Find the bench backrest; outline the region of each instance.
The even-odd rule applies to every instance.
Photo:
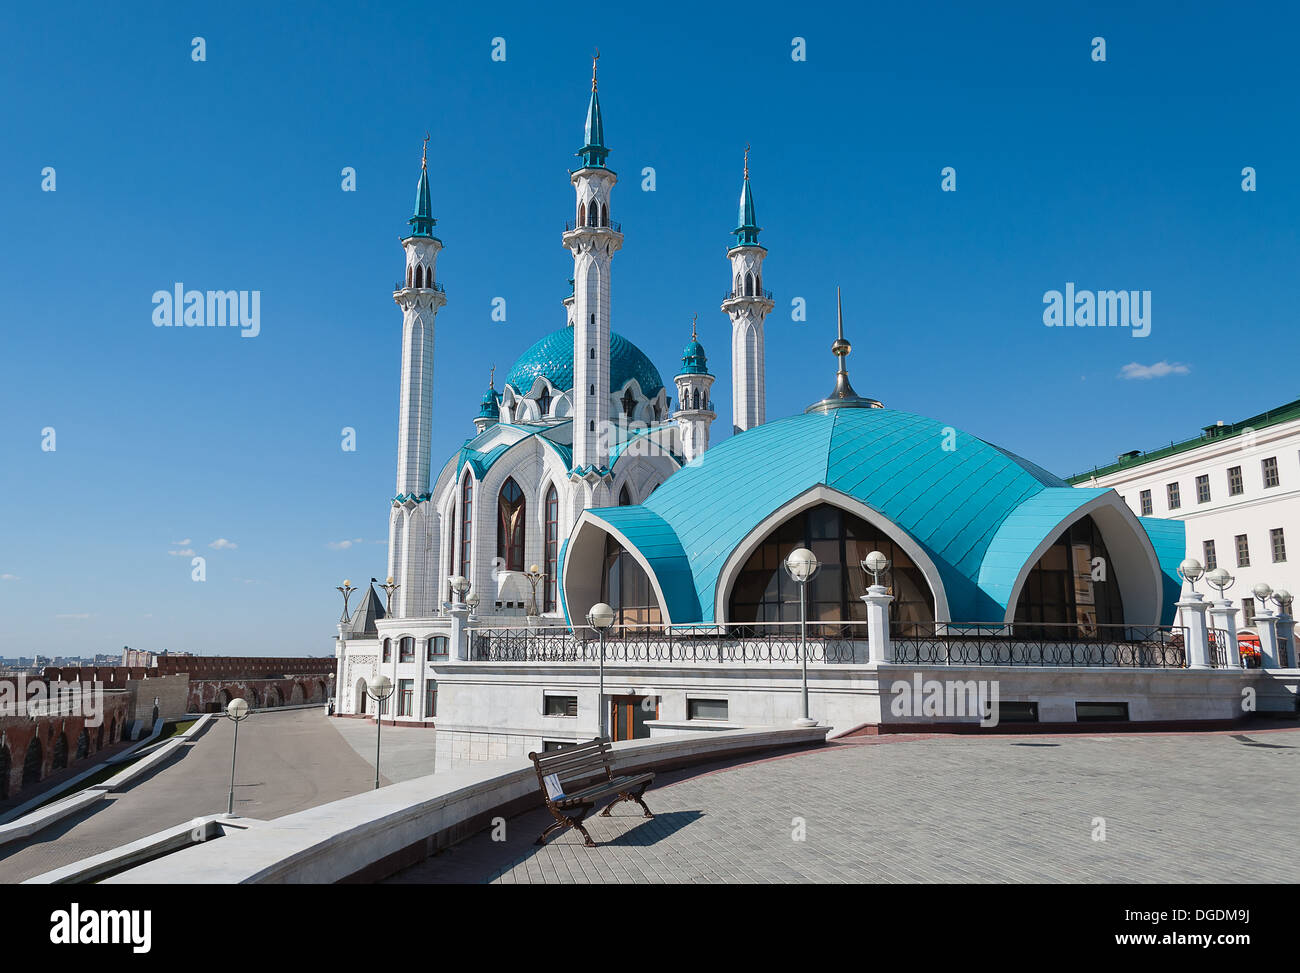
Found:
[[[540,784],[545,794],[545,777],[556,774],[565,792],[572,792],[581,784],[597,778],[612,779],[612,770],[609,760],[610,743],[607,739],[598,738],[554,751],[540,753],[533,752],[528,755],[534,763]]]

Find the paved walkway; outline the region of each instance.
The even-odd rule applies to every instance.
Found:
[[[567,830],[541,849],[532,844],[551,818],[543,809],[508,820],[506,841],[494,842],[487,831],[393,877],[394,882],[608,883],[721,882],[1173,882],[1216,883],[1300,881],[1300,842],[1294,820],[1300,787],[1300,729],[1196,734],[1088,736],[870,738],[703,773],[699,770],[667,775],[646,797],[657,817],[649,822],[624,803],[608,818],[587,818],[598,849],[583,848],[581,835]]]
[[[233,724],[219,718],[182,754],[138,783],[81,813],[49,827],[26,841],[0,846],[0,883],[13,883],[121,845],[197,817],[226,811],[229,791]],[[262,711],[240,724],[235,809],[239,815],[266,820],[373,789],[373,765],[362,758],[333,727],[337,722],[326,718],[321,707],[303,710]]]
[[[381,743],[382,749],[381,760],[383,779],[398,782],[434,773],[435,738],[436,730],[388,725],[387,721],[382,729]],[[376,752],[376,724],[368,720],[351,718],[332,718],[330,724],[356,752],[369,763],[373,771]]]

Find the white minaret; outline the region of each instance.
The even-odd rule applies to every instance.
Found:
[[[770,293],[763,289],[762,266],[767,250],[757,242],[760,229],[757,225],[749,178],[747,145],[745,155],[744,174],[739,213],[739,225],[734,231],[738,241],[728,252],[732,273],[732,283],[728,297],[720,306],[732,321],[732,402],[733,432],[741,432],[765,422],[764,318],[774,306]]]
[[[437,517],[429,501],[435,320],[438,309],[447,302],[442,287],[436,283],[436,257],[443,243],[431,233],[436,222],[432,216],[427,171],[427,133],[414,215],[408,221],[412,230],[402,242],[406,257],[404,282],[394,291],[394,299],[403,312],[401,379],[396,493],[391,508],[388,573],[400,587],[394,592],[394,614],[403,618],[429,613],[437,592],[436,579],[431,577],[437,546]]]
[[[623,236],[610,217],[612,189],[618,177],[604,165],[609,150],[604,146],[603,125],[596,86],[596,63],[599,53],[593,60],[592,89],[585,129],[586,143],[578,153],[583,165],[570,176],[576,192],[576,222],[563,235],[563,243],[574,255],[574,297],[572,313],[574,335],[573,444],[573,470],[578,477],[603,476],[608,469],[610,401],[610,272],[613,254],[622,247]]]
[[[710,390],[715,378],[708,370],[705,352],[698,340],[695,322],[693,318],[691,342],[684,351],[682,372],[674,378],[679,400],[679,408],[672,417],[678,423],[682,454],[688,463],[708,449],[711,423],[716,417],[710,397]]]

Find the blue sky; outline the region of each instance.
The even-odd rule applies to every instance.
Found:
[[[492,363],[502,372],[534,339],[561,325],[572,261],[559,239],[574,202],[566,173],[581,142],[593,46],[601,48],[601,94],[625,246],[614,265],[613,324],[673,375],[696,312],[722,404],[730,401],[727,318],[719,311],[746,141],[775,310],[767,321],[768,417],[794,413],[831,389],[835,286],[842,285],[855,388],[893,407],[939,417],[1065,475],[1295,398],[1296,108],[1295,15],[1256,4],[1019,4],[939,5],[650,4],[573,15],[572,5],[58,3],[0,12],[0,210],[4,380],[0,389],[0,654],[90,654],[130,646],[236,654],[329,654],[341,578],[382,576],[396,446],[400,313],[391,301],[426,128],[431,134],[429,169],[449,303],[437,317],[434,468],[467,436]],[[1044,328],[1043,294],[1073,281],[1080,288],[1152,291],[1152,334],[1137,340],[1125,329]],[[261,291],[261,333],[152,327],[152,293],[174,286]],[[1120,378],[1132,362],[1182,365],[1161,379]],[[207,581],[190,581],[189,549],[207,557]],[[1241,192],[1242,167],[1256,167],[1258,192]],[[957,192],[940,192],[942,167],[956,168]],[[357,192],[340,191],[343,167],[356,167]],[[807,300],[808,321],[791,321],[791,298]],[[357,429],[357,451],[340,450],[342,427]],[[492,298],[507,299],[507,322],[491,321]],[[1106,38],[1106,63],[1090,59],[1092,37]],[[806,38],[807,61],[791,60],[792,37]],[[191,61],[192,37],[206,39],[206,62]],[[57,191],[40,191],[45,166],[55,167]],[[640,190],[643,167],[656,170],[656,192]],[[505,38],[506,61],[491,60],[493,37]],[[43,428],[56,429],[56,451],[41,450]],[[714,440],[730,429],[724,405]]]

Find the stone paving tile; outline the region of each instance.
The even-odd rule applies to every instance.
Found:
[[[658,817],[648,821],[622,803],[608,819],[594,815],[585,822],[599,847],[587,850],[577,832],[565,831],[540,848],[532,843],[551,819],[543,809],[510,819],[507,841],[494,843],[485,832],[389,879],[395,882],[607,883],[1224,882],[1297,882],[1300,878],[1300,838],[1290,826],[1300,785],[1300,729],[1262,732],[1053,737],[1045,739],[935,737],[869,745],[844,744],[717,769],[689,770],[663,775],[646,799]],[[1106,841],[1093,841],[1094,818],[1105,819]],[[805,841],[794,841],[795,818],[803,818]]]

